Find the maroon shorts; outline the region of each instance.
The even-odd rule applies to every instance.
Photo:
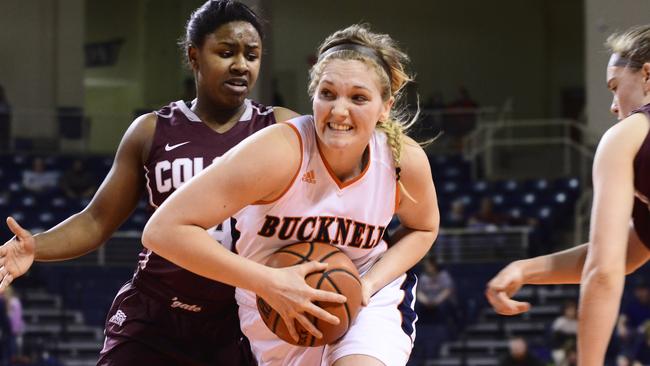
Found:
[[[170,294],[162,294],[136,278],[123,286],[116,297],[108,314],[105,327],[105,341],[97,366],[152,365],[169,366],[173,365],[202,366],[246,366],[255,365],[248,341],[240,331],[237,307],[234,298],[231,304],[222,304],[219,308],[205,304],[196,303]]]

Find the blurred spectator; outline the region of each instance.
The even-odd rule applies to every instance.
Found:
[[[484,197],[481,201],[479,211],[474,214],[469,218],[468,222],[468,226],[473,227],[484,228],[489,229],[493,229],[508,223],[508,216],[495,212],[492,199],[488,197]]]
[[[476,101],[471,98],[468,90],[462,86],[458,90],[458,95],[456,99],[447,106],[447,110],[445,114],[445,132],[454,139],[457,148],[460,152],[463,147],[463,140],[464,136],[474,129],[476,125],[477,114],[479,105]]]
[[[436,91],[431,94],[431,96],[422,104],[422,108],[426,110],[430,110],[434,112],[438,112],[444,109],[445,107],[443,96],[442,92],[438,91]]]
[[[92,173],[85,168],[84,163],[81,159],[75,159],[69,169],[65,171],[60,181],[61,188],[69,198],[77,199],[86,198],[91,198],[96,190],[96,180]]]
[[[423,260],[423,271],[419,277],[416,297],[417,301],[416,308],[418,316],[418,337],[416,337],[416,347],[417,353],[412,357],[423,362],[438,356],[441,344],[453,338],[459,324],[458,308],[455,295],[455,286],[452,278],[446,270],[441,269],[434,256],[430,255]]]
[[[641,331],[633,348],[631,354],[630,358],[632,361],[632,366],[637,366],[650,365],[650,321],[646,321],[641,327]]]
[[[10,365],[11,357],[12,356],[11,351],[12,335],[10,322],[7,313],[7,303],[5,297],[0,297],[0,366],[6,366]]]
[[[40,357],[33,366],[66,366],[60,360],[53,355],[48,352],[49,351],[44,351]]]
[[[438,91],[434,91],[431,95],[422,105],[424,124],[428,125],[437,129],[441,129],[442,127],[443,117],[445,106],[442,92]]]
[[[616,366],[632,366],[632,364],[630,360],[625,356],[620,355],[616,360]]]
[[[7,308],[7,314],[9,319],[12,336],[13,334],[11,345],[11,354],[14,356],[22,354],[23,336],[26,326],[23,317],[23,313],[21,300],[15,293],[11,285],[4,290],[4,296]]]
[[[462,112],[468,112],[469,115],[475,115],[476,110],[480,105],[470,96],[469,92],[466,87],[462,86],[458,90],[458,96],[454,101],[450,103],[449,108],[458,110]]]
[[[4,89],[2,85],[0,85],[0,151],[9,149],[11,118],[11,108],[6,96]]]
[[[575,340],[568,340],[563,347],[563,351],[564,357],[559,363],[555,362],[557,366],[577,366],[577,348]]]
[[[455,319],[457,306],[454,281],[449,273],[445,270],[440,268],[434,255],[430,255],[424,259],[424,270],[419,279],[417,289],[417,301],[421,306],[419,314],[419,318],[422,323],[431,322],[442,323]]]
[[[509,353],[502,358],[499,363],[499,366],[540,366],[544,365],[543,362],[529,352],[528,344],[524,338],[520,337],[514,337],[509,340]]]
[[[650,320],[650,288],[647,282],[641,278],[637,278],[633,291],[633,297],[627,304],[623,305],[616,329],[616,333],[619,340],[624,354],[628,355],[636,340],[636,335],[643,329],[639,328],[647,321]]]
[[[567,352],[567,345],[573,344],[574,348],[576,341],[578,324],[577,313],[577,303],[572,300],[565,302],[563,314],[554,320],[551,327],[552,337],[552,356],[556,365],[564,365],[569,357],[570,356]]]
[[[447,226],[452,227],[458,228],[462,228],[466,226],[467,222],[465,210],[465,206],[462,200],[455,200],[451,205],[451,207],[445,221]]]
[[[56,187],[60,173],[53,171],[46,171],[43,159],[39,157],[35,157],[32,162],[32,169],[23,171],[22,179],[24,188],[35,193],[41,193]]]

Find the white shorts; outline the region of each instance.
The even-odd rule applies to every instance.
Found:
[[[346,335],[335,344],[318,347],[300,347],[286,343],[273,334],[262,321],[255,304],[255,295],[248,291],[237,289],[236,297],[239,304],[239,312],[241,328],[250,341],[253,352],[260,366],[330,366],[337,360],[345,356],[358,354],[371,356],[381,361],[387,366],[404,366],[409,358],[415,336],[415,322],[417,318],[414,310],[416,278],[413,273],[403,275],[379,291],[372,297],[368,306],[362,308]]]

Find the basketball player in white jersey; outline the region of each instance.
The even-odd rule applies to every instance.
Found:
[[[318,61],[312,69],[309,92],[313,100],[313,116],[304,116],[268,128],[248,138],[171,196],[152,217],[145,229],[143,243],[158,254],[200,275],[236,286],[242,328],[260,365],[405,365],[413,345],[415,316],[413,312],[415,277],[407,272],[428,252],[437,235],[439,220],[436,195],[427,158],[420,146],[402,133],[404,125],[393,108],[403,86],[410,80],[402,65],[409,59],[389,36],[370,32],[365,26],[355,25],[333,33],[320,48]],[[308,313],[335,324],[337,319],[313,303],[317,301],[343,301],[343,296],[313,289],[303,279],[310,271],[321,270],[327,265],[317,263],[278,269],[262,266],[269,255],[284,245],[303,241],[327,242],[340,248],[354,261],[361,274],[364,305],[348,332],[338,343],[322,347],[310,348],[294,346],[282,341],[265,327],[255,307],[255,294],[259,295],[281,314],[293,337],[297,337],[293,324],[297,321],[318,338],[321,334],[304,315]],[[236,229],[242,234],[234,247],[239,256],[218,245],[204,230],[231,216],[236,219]],[[393,214],[397,214],[402,224],[389,247],[382,237]]]

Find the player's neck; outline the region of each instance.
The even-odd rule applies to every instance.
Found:
[[[220,108],[209,104],[211,103],[202,103],[198,100],[192,107],[193,112],[207,125],[216,131],[221,133],[228,130],[239,120],[246,109],[246,104],[244,103],[235,108]]]
[[[329,149],[317,139],[318,146],[321,153],[321,157],[341,182],[352,180],[361,175],[364,170],[369,163],[369,148],[367,145],[358,153],[351,153],[351,148],[346,149],[346,151],[335,149]]]

